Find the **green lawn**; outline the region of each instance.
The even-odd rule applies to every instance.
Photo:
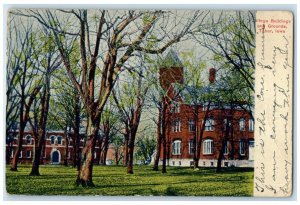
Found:
[[[120,195],[165,196],[252,196],[253,184],[253,168],[230,168],[222,173],[215,173],[215,169],[211,168],[200,168],[200,170],[193,170],[192,168],[172,167],[167,168],[168,174],[163,174],[160,172],[153,172],[151,166],[134,166],[134,175],[127,175],[125,167],[109,166],[94,166],[93,173],[93,179],[95,187],[91,188],[75,187],[76,170],[70,167],[56,166],[47,165],[49,166],[41,166],[40,170],[41,176],[37,177],[29,176],[30,166],[19,166],[18,172],[11,172],[8,166],[6,170],[6,178],[7,192],[10,194],[33,195],[97,195],[116,196]]]

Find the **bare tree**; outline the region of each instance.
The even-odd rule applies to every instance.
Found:
[[[33,120],[31,117],[29,120],[34,138],[35,142],[34,147],[34,155],[31,172],[30,173],[31,176],[39,176],[39,166],[41,161],[43,148],[45,143],[46,135],[46,127],[48,118],[50,97],[51,77],[52,73],[61,65],[61,61],[59,56],[57,52],[57,48],[54,43],[53,39],[50,33],[45,29],[43,29],[40,34],[41,43],[42,50],[36,51],[38,56],[38,63],[35,69],[39,70],[41,77],[42,81],[39,83],[42,87],[39,97],[35,101],[33,113]]]
[[[113,96],[116,104],[119,110],[121,116],[125,127],[125,146],[128,147],[128,153],[126,149],[125,150],[124,157],[128,158],[127,171],[128,174],[133,174],[133,165],[134,149],[135,141],[139,125],[144,104],[145,104],[145,97],[148,91],[148,86],[143,79],[143,71],[137,74],[133,72],[128,79],[128,83],[123,82],[121,86],[123,86],[118,90],[113,92]]]
[[[214,59],[219,65],[221,67],[239,72],[251,90],[254,91],[254,86],[253,82],[254,80],[255,58],[255,13],[252,11],[245,11],[226,12],[225,11],[218,13],[211,13],[210,19],[207,23],[206,28],[201,28],[194,37],[199,44],[209,49],[214,55]]]
[[[197,11],[190,13],[188,19],[184,12],[175,22],[172,16],[179,15],[172,11],[113,11],[109,12],[105,11],[69,10],[17,10],[18,14],[36,19],[41,24],[52,31],[66,70],[70,79],[80,95],[88,115],[87,131],[88,139],[82,153],[82,165],[79,174],[79,179],[78,184],[85,186],[93,186],[92,177],[93,155],[97,138],[102,111],[117,79],[118,74],[124,69],[126,69],[129,61],[137,52],[143,52],[155,54],[164,52],[169,46],[182,40],[186,35],[190,34],[203,23],[198,19],[206,17],[206,13]],[[81,58],[82,76],[80,83],[75,77],[70,62],[68,48],[67,50],[66,45],[74,42],[77,36],[79,37]],[[155,40],[159,42],[158,48],[154,49],[149,49],[144,46],[146,42],[151,40],[154,33],[159,37]],[[97,24],[96,28],[91,25]],[[95,39],[93,44],[91,39]],[[97,94],[94,89],[98,90]]]
[[[22,150],[24,131],[29,118],[30,108],[36,96],[41,88],[33,77],[37,71],[33,69],[36,63],[35,38],[32,28],[32,23],[20,22],[20,19],[16,18],[12,15],[10,15],[9,28],[9,48],[7,54],[9,58],[7,65],[7,79],[8,85],[6,94],[8,102],[6,107],[7,111],[7,116],[8,123],[7,132],[15,121],[17,114],[19,119],[18,134],[18,145],[13,157],[11,168],[12,171],[17,171],[17,166],[20,153]],[[16,107],[13,106],[17,103]]]

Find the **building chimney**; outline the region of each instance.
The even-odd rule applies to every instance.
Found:
[[[214,68],[210,68],[209,71],[209,80],[210,84],[213,84],[215,82],[216,74],[216,69]]]

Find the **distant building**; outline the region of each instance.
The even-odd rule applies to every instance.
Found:
[[[63,131],[48,131],[46,134],[46,139],[45,146],[43,150],[43,154],[42,163],[45,164],[52,164],[54,165],[63,164],[67,156],[68,163],[71,164],[73,163],[74,146],[72,138],[68,142],[68,147],[67,142],[65,134]],[[27,164],[32,163],[34,154],[34,139],[32,136],[31,132],[26,131],[24,134],[22,150],[19,156],[19,163],[23,164]],[[6,145],[6,155],[12,159],[16,149],[18,145],[18,131],[10,133],[10,140],[7,140]],[[111,164],[114,159],[114,153],[112,149],[108,149],[106,160],[106,164]],[[103,163],[104,159],[100,159],[100,156],[96,154],[99,152],[99,146],[96,146],[95,157],[94,164],[100,163],[98,162]],[[80,146],[80,150],[82,150],[84,143],[84,135],[81,135]]]
[[[165,101],[169,104],[167,110],[167,129],[166,133],[167,151],[167,164],[171,166],[193,166],[193,161],[194,147],[198,145],[193,142],[194,132],[198,129],[198,138],[201,129],[208,103],[196,105],[188,101],[191,89],[196,89],[190,86],[184,87],[180,90],[180,86],[184,81],[184,70],[183,66],[175,52],[171,50],[167,55],[160,69],[160,83],[162,87],[168,94],[168,100]],[[224,158],[222,162],[222,166],[242,166],[253,167],[254,143],[254,123],[249,110],[241,108],[241,104],[221,105],[217,103],[211,103],[204,129],[201,145],[199,166],[209,167],[217,165],[217,160],[222,147],[222,143],[225,143],[224,154]],[[199,95],[208,91],[214,86],[216,75],[216,70],[212,67],[209,71],[209,79],[210,85],[198,91]],[[225,132],[226,120],[230,120],[230,126],[228,139],[224,142]],[[198,107],[197,120],[194,116],[196,106]],[[163,155],[161,149],[160,156],[160,160],[162,160]]]

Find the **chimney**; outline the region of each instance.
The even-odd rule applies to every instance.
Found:
[[[209,83],[212,84],[215,82],[216,74],[216,69],[214,68],[210,68],[209,71]]]

